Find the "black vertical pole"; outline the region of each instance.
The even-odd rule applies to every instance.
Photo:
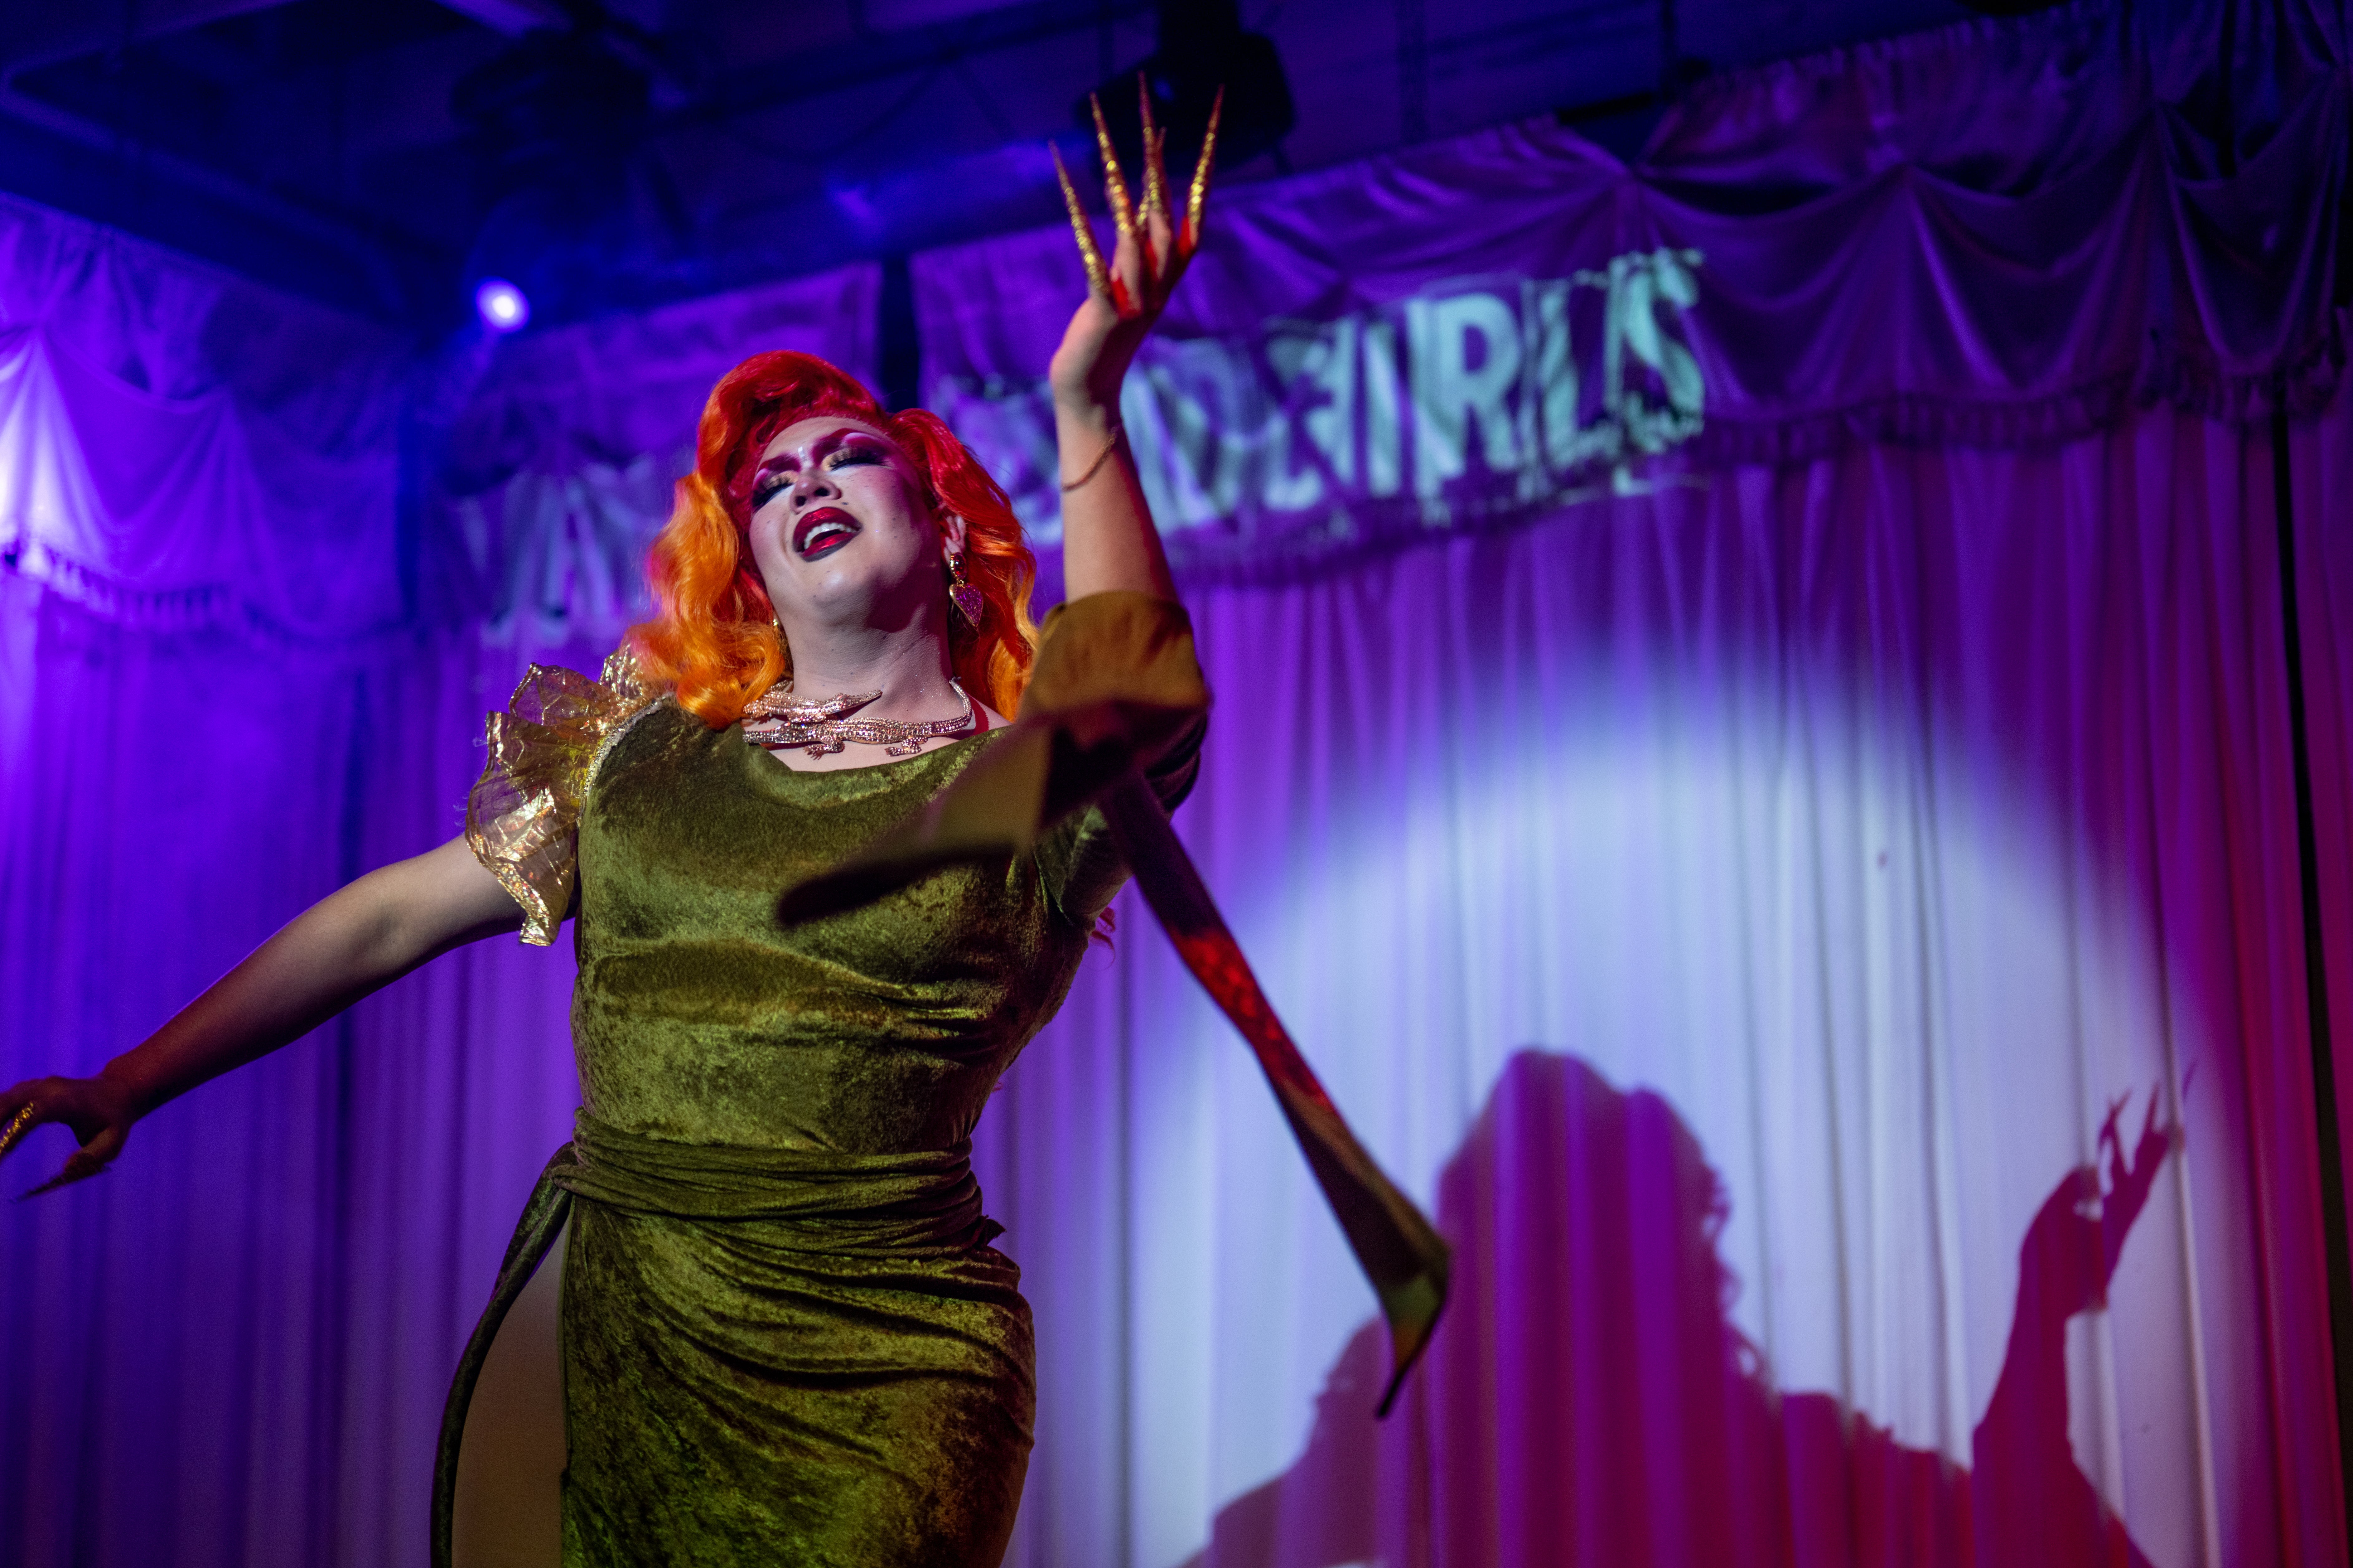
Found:
[[[2339,1467],[2347,1527],[2353,1531],[2353,1242],[2348,1242],[2347,1201],[2326,965],[2314,798],[2302,658],[2286,392],[2284,379],[2278,386],[2272,420],[2273,468],[2283,634],[2295,803],[2307,1006],[2337,1429]]]
[[[2218,166],[2226,177],[2237,173],[2235,129],[2235,69],[2237,5],[2232,0],[2222,6],[2217,48],[2219,134],[2217,150]]]
[[[1428,68],[1425,0],[1395,0],[1394,9],[1398,38],[1398,52],[1400,140],[1408,143],[1418,143],[1429,135],[1427,99]]]
[[[1660,0],[1660,60],[1658,96],[1662,104],[1672,105],[1680,94],[1683,74],[1675,0]]]

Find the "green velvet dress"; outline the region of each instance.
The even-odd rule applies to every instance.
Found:
[[[1125,875],[1097,812],[1080,813],[1012,860],[942,871],[855,912],[788,927],[776,916],[779,893],[844,859],[916,810],[998,740],[991,734],[858,770],[802,773],[638,687],[624,656],[599,681],[536,667],[491,729],[491,760],[470,811],[470,841],[527,910],[526,939],[547,940],[568,906],[575,911],[578,976],[572,1017],[583,1098],[575,1136],[542,1179],[452,1395],[438,1490],[449,1489],[468,1393],[499,1319],[567,1218],[559,1322],[568,1455],[562,1501],[565,1563],[890,1568],[997,1563],[1012,1526],[1030,1445],[1034,1393],[1031,1327],[1015,1265],[996,1248],[968,1164],[969,1137],[998,1078],[1064,998],[1100,912]],[[1169,805],[1190,786],[1198,727],[1149,775]],[[437,1555],[447,1554],[448,1503],[437,1496]]]

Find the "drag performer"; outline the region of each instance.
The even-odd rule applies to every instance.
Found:
[[[1197,249],[1216,123],[1180,212],[1173,212],[1149,122],[1143,193],[1132,201],[1102,136],[1117,243],[1107,265],[1064,175],[1091,288],[1051,361],[1070,600],[1036,630],[1026,609],[1034,566],[1005,494],[935,416],[887,412],[850,377],[807,355],[758,354],[722,378],[701,418],[696,459],[649,563],[658,610],[596,679],[535,666],[489,728],[490,756],[460,839],[362,878],[303,914],[153,1035],[90,1078],[30,1080],[0,1095],[0,1152],[32,1124],[62,1121],[81,1139],[59,1181],[103,1170],[140,1115],[278,1046],[441,952],[503,931],[545,945],[570,916],[580,966],[572,1013],[584,1108],[533,1194],[452,1391],[437,1472],[434,1558],[448,1562],[452,1493],[468,1401],[502,1318],[560,1234],[564,1563],[892,1568],[998,1563],[1013,1523],[1030,1445],[1034,1392],[1030,1318],[968,1168],[969,1135],[997,1078],[1060,1003],[1101,914],[1132,868],[1190,962],[1250,1038],[1394,1321],[1400,1368],[1425,1338],[1443,1289],[1444,1248],[1356,1148],[1268,1011],[1165,821],[1194,779],[1208,700],[1117,413],[1124,373]]]

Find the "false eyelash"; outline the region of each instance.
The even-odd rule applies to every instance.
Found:
[[[884,453],[870,447],[844,447],[828,455],[822,462],[829,470],[856,463],[873,463],[885,461]],[[789,482],[779,472],[753,488],[750,498],[752,509],[756,511],[787,486]]]

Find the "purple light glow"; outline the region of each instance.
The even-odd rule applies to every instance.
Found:
[[[484,324],[494,332],[504,334],[519,331],[528,323],[530,313],[529,300],[518,286],[505,279],[491,278],[483,281],[477,289],[475,299],[478,313]]]

